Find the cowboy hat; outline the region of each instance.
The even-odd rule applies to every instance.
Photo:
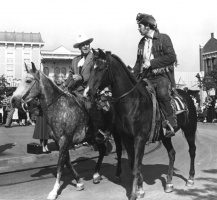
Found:
[[[79,34],[76,40],[77,40],[77,44],[76,42],[73,46],[75,48],[79,48],[79,45],[83,43],[89,42],[90,44],[93,40],[93,38],[89,38],[85,35],[84,34],[80,34],[80,36]]]

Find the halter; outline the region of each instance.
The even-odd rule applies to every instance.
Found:
[[[30,92],[34,85],[35,85],[36,81],[39,83],[40,83],[40,80],[34,75],[36,74],[30,74],[33,75],[35,81],[34,82],[30,89],[30,90],[27,91],[23,96],[21,100],[22,104],[23,102],[22,107],[24,111],[26,111],[23,106],[23,104],[26,104],[26,106],[29,101],[25,102],[27,101],[24,100],[26,97]],[[41,107],[42,110],[45,111],[55,102],[62,96],[65,94],[64,92],[56,98],[50,103],[46,106]],[[31,111],[37,109],[37,106],[33,108],[27,111]],[[40,71],[38,72],[41,73],[43,75]]]
[[[115,101],[119,102],[122,98],[128,95],[135,90],[147,74],[148,73],[144,73],[137,83],[138,84],[134,85],[134,87],[127,92],[122,95],[118,97],[111,97],[112,100],[109,101]],[[105,62],[106,62],[106,68],[103,73],[102,75],[102,79],[106,71],[108,71],[109,76],[111,80],[112,84],[114,84],[114,78],[112,72],[110,68],[110,65],[108,63],[108,57]],[[146,72],[148,71],[147,69]]]

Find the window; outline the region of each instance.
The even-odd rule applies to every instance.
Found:
[[[49,76],[49,69],[46,67],[44,67],[43,71],[45,75]]]
[[[10,82],[14,77],[14,70],[15,72],[14,65],[14,50],[12,49],[8,49],[6,53],[6,70],[7,80]]]
[[[66,69],[65,68],[61,68],[61,73],[64,78],[66,75]]]
[[[59,75],[60,74],[60,70],[57,66],[55,69],[55,74]]]

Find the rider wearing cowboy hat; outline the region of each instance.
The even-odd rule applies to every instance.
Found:
[[[163,127],[165,127],[165,136],[170,137],[174,135],[177,124],[176,116],[172,107],[171,102],[172,100],[171,95],[172,89],[175,89],[174,70],[174,65],[177,61],[176,56],[171,39],[168,35],[160,33],[157,28],[157,24],[155,18],[151,15],[146,14],[138,13],[136,19],[138,25],[138,29],[140,33],[143,37],[140,41],[138,46],[138,50],[136,63],[134,67],[134,72],[136,76],[140,75],[149,68],[150,72],[147,78],[151,82],[155,89],[159,105],[162,111],[164,120],[163,123]]]
[[[93,40],[93,38],[89,38],[85,35],[80,34],[77,38],[77,42],[72,47],[77,48],[81,51],[81,55],[80,55],[76,57],[72,60],[71,71],[69,72],[69,76],[65,83],[65,87],[68,87],[70,91],[70,86],[73,86],[75,81],[76,83],[77,88],[76,90],[81,94],[83,94],[86,85],[89,79],[91,67],[94,65],[93,58],[93,54],[90,49],[90,44]],[[104,133],[106,130],[106,124],[104,119],[102,115],[102,110],[98,109],[97,105],[94,103],[92,103],[90,109],[89,107],[88,112],[95,129],[95,134],[96,138],[95,139],[99,142],[100,142],[104,141],[105,137],[101,135],[105,135],[109,133]]]

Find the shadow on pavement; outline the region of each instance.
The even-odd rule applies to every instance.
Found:
[[[8,149],[12,149],[15,145],[16,144],[10,143],[2,145],[0,147],[0,153],[1,153]]]
[[[217,178],[207,177],[201,177],[194,180],[198,181],[202,180],[200,181],[207,182],[201,186],[203,187],[201,188],[190,188],[186,191],[187,190],[180,190],[176,189],[175,192],[179,195],[186,196],[190,196],[196,200],[200,200],[204,199],[211,200],[216,200],[217,192],[217,188],[216,186],[217,182]],[[217,173],[217,169],[211,169],[209,170],[203,170],[204,173],[213,174],[213,175]]]

